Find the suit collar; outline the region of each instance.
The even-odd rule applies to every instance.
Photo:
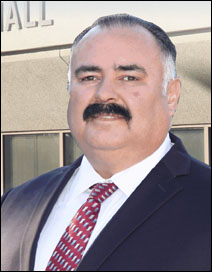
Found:
[[[183,175],[188,175],[190,171],[190,169],[191,161],[190,156],[185,149],[185,148],[180,139],[170,132],[170,136],[171,140],[174,144],[170,151],[169,151],[163,159],[164,164],[166,165],[173,177],[175,177]]]
[[[178,138],[171,134],[171,139],[175,144],[167,154],[149,174],[137,188],[123,205],[120,209],[106,226],[97,238],[82,260],[77,270],[80,271],[95,271],[99,269],[104,262],[124,240],[145,222],[165,204],[170,201],[183,190],[183,186],[175,180],[177,176],[186,175],[189,173],[190,165],[190,158],[186,152],[181,142]]]

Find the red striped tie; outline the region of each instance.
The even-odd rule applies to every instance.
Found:
[[[93,230],[97,221],[98,215],[101,207],[101,203],[107,198],[114,192],[119,188],[113,183],[102,183],[96,185],[92,187],[92,190],[86,202],[81,207],[76,214],[72,220],[70,225],[67,227],[65,232],[61,238],[47,266],[46,271],[74,271],[77,267],[82,259],[83,253],[85,249]]]

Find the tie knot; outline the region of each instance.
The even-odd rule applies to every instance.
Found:
[[[118,188],[114,183],[97,183],[99,184],[95,184],[92,188],[92,190],[89,196],[89,199],[93,199],[96,200],[101,203],[102,202],[114,193]]]

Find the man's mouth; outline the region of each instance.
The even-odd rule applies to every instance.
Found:
[[[104,113],[100,113],[102,114],[97,114],[95,115],[91,118],[89,119],[98,119],[113,120],[122,119],[126,119],[121,115],[116,114],[110,113],[112,114]]]

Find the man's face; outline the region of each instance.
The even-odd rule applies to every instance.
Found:
[[[70,97],[68,113],[68,120],[71,131],[77,142],[85,154],[91,150],[120,150],[126,148],[126,150],[140,149],[147,153],[149,148],[155,150],[165,137],[169,128],[171,118],[167,101],[167,97],[163,95],[162,85],[163,83],[163,65],[161,61],[161,52],[154,38],[151,33],[141,27],[116,27],[109,29],[102,29],[99,27],[95,27],[81,40],[74,50],[71,62],[71,80]],[[83,115],[88,106],[96,103],[105,104],[113,103],[124,107],[130,115],[128,119],[123,116],[121,112],[111,111],[101,112],[102,107],[98,108],[98,113],[93,114],[88,111],[88,118],[84,120]]]

